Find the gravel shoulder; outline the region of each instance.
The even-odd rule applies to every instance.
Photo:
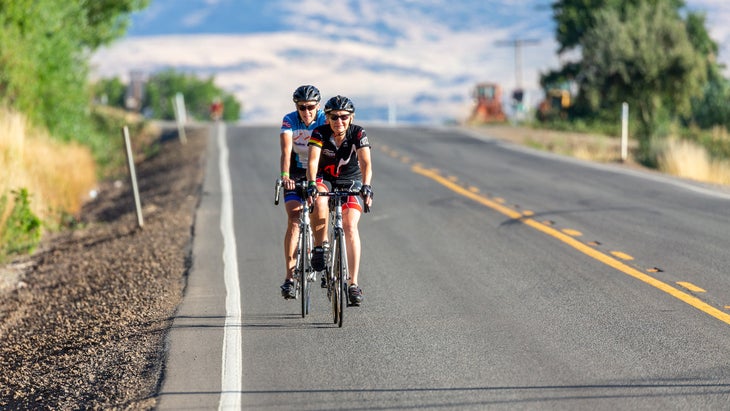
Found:
[[[154,409],[164,361],[164,341],[176,309],[182,298],[187,272],[190,266],[193,219],[201,194],[208,131],[205,127],[188,131],[188,142],[184,145],[163,133],[158,154],[136,165],[145,228],[139,229],[130,184],[106,182],[101,185],[98,197],[85,205],[80,217],[83,228],[57,233],[47,237],[34,255],[1,268],[0,274],[0,409]]]

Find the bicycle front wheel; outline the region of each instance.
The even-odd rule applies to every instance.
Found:
[[[331,269],[330,286],[332,298],[331,300],[332,304],[333,322],[341,327],[342,323],[342,301],[344,300],[344,296],[342,292],[342,283],[339,268],[341,264],[340,254],[341,244],[341,238],[338,233],[335,233],[331,250],[333,258]]]
[[[308,231],[308,227],[304,226],[300,231],[299,265],[301,292],[301,314],[303,318],[309,313],[310,303],[310,282],[308,278],[311,267],[310,251],[311,245],[309,242],[310,235]]]
[[[347,251],[345,248],[345,239],[341,230],[337,230],[335,234],[335,241],[337,245],[334,250],[335,256],[335,260],[333,269],[335,276],[334,287],[336,290],[337,297],[336,301],[333,301],[333,305],[336,304],[335,312],[337,310],[337,325],[342,328],[342,322],[345,315],[345,307],[347,304]]]
[[[339,301],[339,319],[338,326],[342,328],[345,307],[349,298],[348,293],[348,272],[347,255],[344,234],[340,230],[339,237],[339,241],[340,246],[338,250],[338,270],[337,268],[338,285],[341,297]]]

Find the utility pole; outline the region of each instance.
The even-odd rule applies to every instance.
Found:
[[[497,41],[495,44],[498,46],[508,46],[514,48],[515,58],[515,69],[516,89],[522,90],[522,47],[526,45],[536,45],[541,41],[537,39],[514,39],[516,40]]]

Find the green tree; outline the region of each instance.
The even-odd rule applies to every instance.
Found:
[[[592,108],[618,107],[622,101],[628,101],[638,114],[642,139],[645,144],[657,125],[657,118],[663,109],[670,115],[689,115],[691,111],[691,98],[701,96],[706,80],[706,70],[705,59],[692,45],[683,21],[677,18],[675,10],[666,3],[660,2],[654,6],[644,2],[623,16],[614,9],[604,8],[596,14],[596,25],[584,34],[582,42],[583,47],[582,72],[584,79],[581,83],[581,89]]]
[[[89,95],[87,88],[88,57],[95,48],[123,35],[130,12],[146,6],[149,0],[0,0],[0,102],[25,113],[35,124],[45,126],[53,135],[67,140],[87,138],[92,132],[88,115]]]
[[[234,95],[228,93],[222,92],[221,97],[224,105],[223,120],[228,121],[236,121],[240,119],[244,108]]]
[[[81,13],[81,19],[88,29],[82,31],[81,41],[83,45],[93,50],[102,45],[108,44],[114,40],[122,37],[126,33],[129,22],[129,16],[132,12],[146,8],[151,0],[76,0],[80,7]]]
[[[96,82],[93,86],[93,91],[95,98],[105,104],[115,107],[123,108],[125,105],[125,99],[127,86],[118,78],[117,77],[109,79],[102,79]]]
[[[666,4],[674,10],[679,10],[685,5],[683,0],[559,0],[552,3],[553,18],[556,23],[556,39],[560,46],[558,52],[562,53],[581,46],[583,38],[586,32],[597,26],[597,11],[606,8],[619,12],[622,18],[636,6],[644,4],[655,6],[660,3]]]
[[[726,105],[730,98],[730,82],[722,76],[722,67],[717,62],[718,46],[716,42],[710,38],[706,28],[705,15],[697,13],[690,13],[686,19],[688,32],[695,49],[707,57],[707,73],[708,81],[704,88],[704,92],[701,97],[693,99],[692,107],[693,107],[692,115],[687,122],[695,124],[702,128],[709,128],[720,125],[730,129],[730,106]]]
[[[638,121],[637,134],[640,140],[640,154],[648,161],[650,138],[658,133],[661,125],[673,119],[690,119],[696,114],[695,105],[703,101],[701,96],[711,97],[715,96],[706,88],[707,81],[720,72],[713,59],[718,47],[710,38],[704,25],[704,15],[683,11],[684,0],[560,0],[553,3],[553,13],[556,24],[556,36],[562,52],[576,49],[582,53],[579,61],[566,63],[561,69],[542,75],[541,82],[548,85],[551,81],[570,79],[576,81],[579,92],[573,114],[585,118],[618,118],[620,103],[628,101]]]
[[[170,120],[174,118],[174,109],[172,105],[172,99],[178,92],[183,94],[188,115],[197,120],[208,120],[210,107],[213,100],[220,97],[224,104],[223,119],[229,121],[239,120],[241,107],[235,97],[216,86],[212,76],[206,79],[202,79],[192,74],[181,73],[171,69],[167,69],[150,76],[145,91],[143,107],[151,112],[152,117]]]
[[[706,129],[716,126],[723,126],[727,129],[730,129],[730,106],[727,101],[730,101],[730,81],[719,76],[713,76],[706,85],[702,97],[693,100],[693,109],[692,116],[690,121],[701,128]]]

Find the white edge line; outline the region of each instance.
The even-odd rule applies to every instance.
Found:
[[[242,346],[241,323],[241,305],[236,243],[233,227],[233,216],[232,193],[230,173],[228,166],[229,153],[226,141],[226,130],[223,122],[219,122],[217,133],[217,138],[219,150],[219,166],[222,198],[221,203],[221,232],[223,236],[223,247],[224,279],[226,291],[226,313],[223,340],[221,376],[221,395],[219,405],[219,410],[241,409],[242,377]]]

